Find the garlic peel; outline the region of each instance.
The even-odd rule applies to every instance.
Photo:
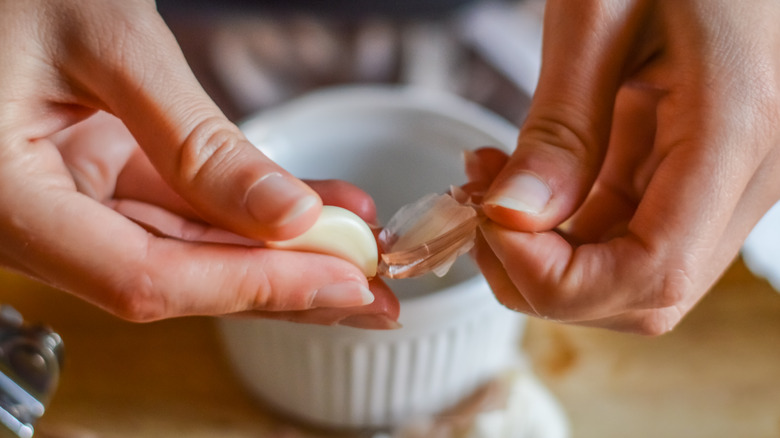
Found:
[[[380,275],[390,278],[408,278],[415,277],[431,272],[441,277],[446,273],[457,258],[470,250],[473,246],[480,217],[472,206],[463,204],[449,194],[432,194],[402,208],[393,217],[379,236],[382,253],[378,269]]]
[[[378,253],[377,244],[373,233],[368,225],[360,217],[348,210],[334,206],[323,206],[322,212],[312,227],[297,237],[281,241],[266,241],[266,246],[270,248],[310,252],[336,256],[352,263],[361,269],[368,279],[376,275],[378,260]]]

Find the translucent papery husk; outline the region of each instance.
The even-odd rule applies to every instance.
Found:
[[[445,275],[457,258],[468,251],[473,247],[480,218],[476,211],[472,206],[458,202],[451,194],[431,194],[403,207],[394,215],[380,234],[379,241],[381,252],[378,273],[386,278],[412,278],[431,272],[440,277]]]

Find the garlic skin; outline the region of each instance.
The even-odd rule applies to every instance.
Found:
[[[348,210],[334,206],[323,206],[321,214],[313,226],[302,234],[292,239],[281,241],[269,241],[264,244],[269,248],[309,252],[330,255],[341,258],[352,263],[361,269],[367,278],[376,276],[378,260],[378,247],[373,233],[368,225],[360,217]]]
[[[390,220],[379,236],[382,253],[378,268],[379,274],[384,277],[397,279],[417,277],[431,272],[440,277],[444,276],[458,257],[467,252],[473,247],[480,218],[473,207],[457,199],[463,197],[459,191],[452,194],[431,194],[401,208]]]

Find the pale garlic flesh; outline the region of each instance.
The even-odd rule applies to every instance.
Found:
[[[368,225],[360,217],[348,210],[334,206],[323,206],[322,211],[315,224],[302,234],[292,239],[281,241],[266,241],[266,246],[270,248],[320,253],[341,258],[352,263],[361,269],[367,278],[372,278],[377,274],[378,252],[377,244],[373,233]]]

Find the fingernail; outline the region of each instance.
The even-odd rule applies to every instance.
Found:
[[[277,172],[272,172],[259,179],[251,189],[247,196],[247,207],[257,220],[265,223],[283,226],[294,221],[319,203],[318,197],[307,189],[300,183]],[[282,211],[278,208],[273,208],[274,204],[281,207]]]
[[[517,174],[502,182],[484,202],[485,204],[503,207],[509,209],[527,213],[536,214],[540,213],[547,205],[551,197],[551,192],[548,186],[544,182],[534,175],[526,172],[522,172]]]
[[[321,288],[315,292],[312,302],[312,307],[316,308],[323,307],[352,307],[370,304],[374,301],[374,295],[368,288],[358,283],[339,283],[341,284],[328,285]]]
[[[373,314],[368,314],[366,315],[355,315],[349,316],[337,322],[337,325],[341,326],[374,330],[396,330],[404,327],[398,322],[385,315]]]
[[[293,221],[304,214],[313,207],[318,204],[318,198],[315,196],[307,195],[297,201],[277,222],[278,225],[283,226]]]

